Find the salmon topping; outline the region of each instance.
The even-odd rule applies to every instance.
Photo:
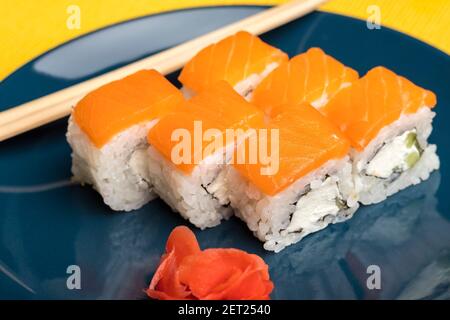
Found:
[[[299,179],[331,160],[338,160],[347,155],[350,146],[348,141],[335,125],[314,108],[306,104],[281,106],[282,110],[277,116],[270,121],[267,127],[270,130],[278,130],[279,137],[275,140],[268,134],[268,144],[271,148],[273,143],[278,143],[278,170],[272,174],[265,174],[262,170],[267,165],[259,161],[253,165],[249,162],[242,164],[234,164],[235,169],[264,193],[272,196],[282,191]],[[276,160],[273,154],[272,159]]]
[[[263,113],[256,107],[249,103],[232,89],[230,85],[224,81],[219,81],[208,89],[193,97],[178,108],[178,112],[168,115],[161,120],[149,131],[148,142],[154,147],[168,160],[174,162],[181,171],[189,173],[203,160],[209,156],[227,147],[228,143],[234,143],[236,139],[227,139],[227,131],[240,129],[244,131],[260,126],[264,119]],[[184,159],[177,162],[173,158]],[[186,150],[191,151],[186,155]]]
[[[107,84],[93,91],[84,97],[74,108],[74,119],[78,126],[84,131],[95,146],[100,148],[110,140],[113,136],[130,127],[138,124],[151,121],[173,111],[183,100],[181,92],[174,86],[162,75],[154,70],[142,70],[125,78]]]
[[[319,109],[340,90],[354,81],[358,79],[358,73],[354,70],[344,65],[318,48],[311,48],[307,52],[297,55],[289,61],[283,63],[273,71],[258,85],[253,93],[252,102],[259,107],[267,114],[272,117],[277,115],[275,111],[281,111],[279,107],[282,105],[298,105],[306,102]]]
[[[369,71],[366,75],[336,95],[321,111],[339,127],[351,141],[352,145],[356,150],[361,151],[376,137],[381,129],[397,120],[404,114],[409,114],[417,112],[422,107],[433,108],[436,104],[436,98],[435,94],[414,84],[406,78],[397,75],[393,72],[383,67],[375,67]]]
[[[184,86],[196,92],[200,92],[220,80],[224,80],[233,86],[253,74],[260,74],[272,63],[278,63],[288,60],[288,56],[280,50],[269,45],[256,36],[244,31],[240,31],[234,35],[227,37],[219,42],[206,47],[202,50],[186,64],[181,73],[179,79]]]

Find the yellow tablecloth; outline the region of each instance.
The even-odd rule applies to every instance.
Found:
[[[163,11],[189,7],[220,5],[249,4],[270,5],[284,2],[287,0],[127,0],[21,0],[0,0],[0,80],[30,60],[52,48],[74,38],[102,27],[133,18]],[[332,0],[319,9],[365,19],[369,16],[368,7],[376,4],[380,9],[382,25],[388,26],[409,34],[430,44],[450,54],[450,0]],[[67,9],[74,4],[80,9],[80,29],[67,28],[67,21],[70,15],[75,12]]]

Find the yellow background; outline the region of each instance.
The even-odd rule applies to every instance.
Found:
[[[258,4],[262,5],[283,3],[287,0],[131,0],[0,0],[0,79],[2,79],[25,63],[48,50],[68,40],[99,28],[133,18],[163,11],[188,7],[241,4]],[[450,54],[450,0],[333,0],[319,9],[365,19],[369,16],[367,9],[369,5],[378,5],[381,10],[381,23],[414,36]],[[65,25],[69,16],[66,9],[71,5],[78,5],[81,10],[81,30],[71,30]]]

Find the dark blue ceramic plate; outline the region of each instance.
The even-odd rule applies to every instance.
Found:
[[[450,189],[449,146],[450,126],[444,123],[450,119],[450,92],[449,88],[450,60],[447,55],[425,44],[389,29],[369,30],[364,22],[332,14],[315,13],[263,35],[263,39],[292,55],[317,45],[332,55],[363,74],[373,66],[384,65],[437,93],[439,101],[431,142],[438,144],[442,167],[428,181],[399,193],[379,205],[361,208],[353,219],[345,223],[334,225],[277,254],[266,252],[241,222],[234,218],[213,229],[203,231],[195,230],[202,247],[236,247],[261,255],[269,265],[275,288],[272,299],[343,299],[450,298],[450,216],[449,199]],[[97,193],[90,188],[70,184],[70,150],[65,139],[66,123],[66,118],[0,144],[0,298],[40,299],[45,298],[110,299],[127,299],[144,298],[143,290],[153,275],[169,232],[176,226],[186,223],[160,200],[153,201],[140,210],[127,214],[115,214],[105,206]],[[257,7],[224,7],[181,11],[142,18],[107,28],[72,41],[34,60],[0,83],[0,110],[57,90],[168,47],[261,10]],[[66,270],[71,264],[81,267],[81,290],[68,290]],[[378,265],[381,271],[381,290],[369,290],[366,285],[369,265]]]

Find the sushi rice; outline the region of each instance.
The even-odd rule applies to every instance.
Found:
[[[146,150],[148,146],[146,137],[149,129],[154,125],[155,121],[135,125],[124,131],[119,133],[100,149],[95,146],[74,120],[71,115],[68,126],[67,139],[72,149],[72,168],[73,180],[82,183],[92,184],[95,189],[102,195],[104,202],[114,210],[119,211],[131,211],[139,208],[156,197],[148,181],[142,173],[142,164],[138,161],[130,161],[134,153],[140,150]]]
[[[194,168],[192,173],[188,175],[182,172],[170,161],[164,158],[154,147],[150,147],[147,152],[148,156],[148,178],[157,193],[174,211],[179,212],[182,217],[186,219],[199,228],[203,229],[220,224],[221,220],[229,218],[232,214],[231,206],[229,207],[227,199],[223,192],[223,186],[217,183],[223,180],[218,179],[225,166],[227,151],[219,152],[204,159]]]

